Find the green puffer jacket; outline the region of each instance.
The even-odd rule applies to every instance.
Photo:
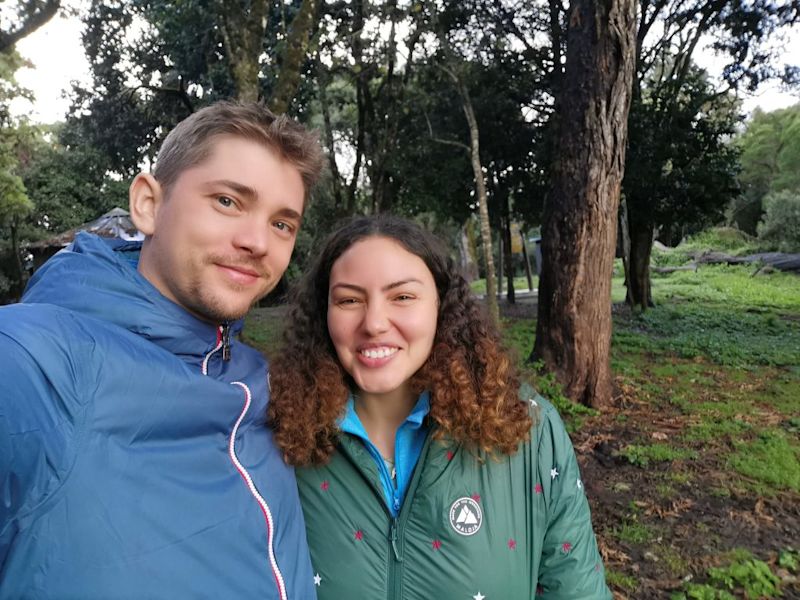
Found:
[[[538,396],[529,400],[535,421],[530,442],[524,443],[515,455],[496,458],[477,453],[448,440],[432,440],[429,434],[399,515],[395,520],[386,508],[376,465],[361,441],[344,433],[330,463],[321,467],[298,469],[297,474],[319,600],[433,600],[600,599],[610,598],[590,519],[590,512],[571,441],[557,412],[550,403]]]

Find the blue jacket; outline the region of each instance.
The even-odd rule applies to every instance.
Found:
[[[268,398],[266,365],[259,353],[234,339],[230,343],[230,361],[222,360],[222,328],[200,321],[163,296],[134,269],[138,244],[112,245],[83,233],[70,248],[50,260],[32,279],[21,303],[0,310],[0,598],[106,598],[230,598],[306,600],[316,598],[293,469],[286,467],[264,423]]]

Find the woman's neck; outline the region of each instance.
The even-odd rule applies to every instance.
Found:
[[[384,458],[394,461],[395,439],[397,431],[412,411],[418,398],[404,386],[386,394],[372,394],[361,392],[356,393],[354,403],[356,412],[372,443],[378,450]]]

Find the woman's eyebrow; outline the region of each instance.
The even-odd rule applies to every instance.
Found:
[[[422,282],[415,278],[410,278],[401,280],[387,284],[381,288],[382,291],[386,291],[411,283],[423,284]],[[340,282],[331,286],[331,290],[338,288],[344,288],[353,290],[362,293],[366,293],[366,289],[360,286],[353,284],[344,282]]]

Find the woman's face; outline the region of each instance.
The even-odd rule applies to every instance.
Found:
[[[410,378],[418,371],[430,355],[437,327],[438,295],[432,274],[421,258],[409,252],[396,241],[385,237],[369,237],[354,244],[334,262],[330,276],[327,320],[329,332],[342,366],[351,375],[362,394],[383,395],[407,391]]]

